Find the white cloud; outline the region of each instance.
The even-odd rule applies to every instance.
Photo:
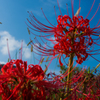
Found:
[[[4,32],[0,32],[0,38],[1,36],[0,40],[0,44],[1,52],[2,53],[5,55],[9,54],[8,53],[7,44],[7,40],[8,38],[9,49],[11,52],[15,50],[16,48],[20,47],[20,42],[16,40],[15,39],[14,37],[10,35],[7,31],[2,31]]]
[[[26,58],[27,59],[31,57],[30,49],[29,48],[25,48],[24,46],[23,51],[23,58]]]
[[[19,41],[14,38],[14,37],[9,34],[10,33],[6,31],[2,31],[1,33],[0,31],[0,52],[4,55],[8,55],[7,41],[8,38],[8,42],[10,54],[15,53],[13,52],[17,53],[15,51],[21,48],[21,45],[22,41]],[[22,54],[24,51],[24,58],[27,58],[25,59],[30,58],[31,54],[30,55],[30,51],[28,47],[26,48],[27,43],[26,45],[25,41],[23,41],[23,50]]]
[[[6,62],[2,61],[0,61],[0,64],[6,64]]]
[[[62,9],[66,9],[66,2],[69,6],[71,2],[70,0],[69,0],[58,0],[60,8]]]
[[[49,39],[53,40],[55,40],[51,42],[50,45],[53,46],[55,45],[53,44],[57,44],[57,40],[56,42],[55,39],[55,37],[52,37]]]
[[[48,2],[54,5],[58,4],[57,3],[56,1],[52,0],[48,0]]]

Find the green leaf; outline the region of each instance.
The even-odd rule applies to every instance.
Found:
[[[33,42],[33,40],[31,40],[27,45],[27,46],[32,43],[30,42]]]
[[[44,57],[43,57],[40,63],[41,65],[44,60]]]
[[[30,36],[30,31],[28,27],[27,28],[29,34]]]
[[[93,73],[100,65],[100,63],[99,63],[91,73]]]
[[[90,66],[88,69],[88,73],[90,73]]]
[[[81,9],[81,6],[77,11],[75,15],[75,16],[79,16],[78,15]]]

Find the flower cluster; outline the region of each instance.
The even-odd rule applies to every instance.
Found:
[[[48,100],[46,99],[52,100],[52,98],[66,98],[66,95],[60,95],[62,94],[66,94],[66,88],[65,88],[68,83],[67,81],[63,82],[62,80],[69,75],[67,70],[64,74],[58,75],[57,75],[54,73],[48,73],[47,76],[39,65],[35,65],[31,64],[27,67],[27,62],[19,59],[16,60],[12,60],[6,64],[1,68],[0,81],[0,96],[2,99],[3,100],[21,100],[19,99],[26,100],[38,100]],[[71,97],[75,96],[73,95],[76,90],[79,90],[79,86],[80,88],[82,84],[78,85],[77,86],[77,82],[81,79],[81,77],[84,73],[84,71],[82,71],[78,73],[78,77],[77,75],[74,75],[69,81],[69,83],[73,86],[71,92],[72,93],[68,96],[73,96]],[[55,97],[51,97],[54,95],[55,93]],[[75,68],[74,66],[73,71]],[[59,94],[60,92],[62,93],[60,94]]]
[[[27,66],[27,61],[22,61],[22,51],[21,52],[21,59],[13,60],[11,60],[9,51],[9,47],[8,50],[9,56],[10,60],[11,61],[7,63],[1,68],[0,75],[0,99],[5,100],[84,100],[99,100],[100,98],[100,80],[98,75],[98,78],[94,77],[93,72],[88,71],[88,72],[83,68],[82,70],[78,71],[75,70],[76,66],[73,66],[73,61],[74,57],[78,57],[77,58],[76,62],[80,64],[84,61],[90,56],[94,58],[92,55],[98,54],[100,53],[100,49],[94,49],[94,45],[100,46],[100,40],[99,42],[100,36],[100,24],[99,26],[100,19],[94,28],[90,27],[90,22],[94,17],[99,9],[100,5],[98,7],[95,13],[91,19],[90,20],[87,18],[94,4],[95,0],[94,1],[92,6],[88,14],[84,19],[83,16],[79,15],[80,7],[79,5],[79,8],[76,14],[74,16],[73,5],[73,0],[71,0],[72,8],[72,18],[67,15],[62,15],[58,2],[58,5],[61,15],[58,15],[57,20],[57,25],[55,26],[50,23],[46,17],[43,11],[42,9],[42,11],[46,19],[49,23],[52,26],[48,26],[44,24],[37,20],[33,14],[29,12],[30,17],[31,21],[27,19],[31,25],[32,26],[28,25],[28,30],[29,34],[32,33],[29,29],[29,28],[39,33],[40,33],[40,35],[34,34],[39,37],[45,45],[45,46],[39,42],[39,40],[35,38],[36,43],[33,43],[32,39],[27,45],[31,44],[31,52],[35,52],[34,48],[35,49],[39,52],[40,52],[41,58],[39,62],[39,64],[35,65],[31,64]],[[46,74],[47,69],[50,64],[54,58],[58,58],[57,57],[59,58],[59,62],[61,70],[61,74],[57,75],[54,73],[50,73]],[[50,61],[50,62],[44,71],[42,69],[40,65],[38,65],[42,63],[44,59],[43,55],[48,56],[45,62]],[[62,61],[61,63],[61,58],[65,59],[63,58],[70,57],[69,62],[68,68],[64,67]],[[51,47],[44,42],[43,39],[45,39],[53,43],[54,45],[55,46]],[[53,36],[53,39],[49,38],[46,38],[49,36]],[[52,59],[47,60],[49,56],[54,56],[50,58]],[[45,35],[41,34],[45,32]],[[22,46],[21,45],[21,50],[22,50]],[[97,65],[97,67],[95,69],[99,67]]]
[[[76,14],[74,16],[73,7],[73,1],[72,3],[72,19],[69,15],[65,15],[63,16],[61,12],[61,15],[58,15],[57,20],[57,25],[55,26],[51,24],[48,20],[45,15],[44,15],[46,19],[52,26],[51,27],[44,24],[37,20],[33,14],[31,13],[29,13],[31,21],[28,20],[30,19],[27,19],[31,26],[28,25],[29,28],[33,30],[38,32],[38,34],[40,33],[40,35],[38,35],[36,33],[36,36],[42,37],[47,40],[52,42],[54,45],[54,47],[53,48],[48,45],[47,44],[47,48],[42,46],[41,47],[37,46],[36,47],[33,42],[33,45],[34,45],[36,50],[42,53],[44,52],[44,55],[48,56],[53,55],[57,55],[57,53],[60,57],[59,58],[60,65],[64,65],[61,62],[61,58],[64,53],[65,57],[69,57],[72,53],[74,56],[74,57],[78,57],[77,58],[76,62],[80,64],[87,59],[88,56],[90,56],[94,58],[92,55],[100,54],[99,53],[100,49],[95,49],[94,47],[95,45],[100,46],[99,44],[100,34],[100,24],[99,26],[100,18],[99,20],[97,24],[96,24],[94,28],[93,29],[90,25],[90,21],[93,19],[97,12],[100,6],[100,4],[98,7],[96,12],[90,20],[88,19],[87,18],[93,6],[92,4],[92,6],[86,18],[83,18],[83,15],[79,16],[80,6]],[[49,36],[53,36],[55,38],[53,39],[46,38]],[[42,44],[38,42],[40,41],[35,41],[40,44]],[[42,35],[42,33],[45,33],[45,35]],[[94,4],[95,0],[94,0],[93,4]],[[42,42],[44,43],[43,39]],[[33,34],[35,35],[34,32]],[[42,13],[44,14],[44,12]],[[59,4],[58,5],[59,7]]]
[[[16,60],[12,60],[8,63],[3,66],[1,70],[0,81],[0,96],[2,96],[2,100],[6,100],[10,99],[14,100],[18,100],[23,97],[23,100],[31,100],[31,98],[38,98],[42,97],[45,98],[44,91],[44,90],[41,85],[38,85],[38,82],[42,81],[44,77],[44,72],[40,66],[38,65],[29,65],[27,70],[27,63],[28,62],[24,61],[18,59]],[[36,87],[38,88],[36,91]]]
[[[27,62],[25,61],[23,61],[19,59],[15,60],[12,60],[4,65],[1,70],[0,79],[0,95],[2,98],[2,100],[21,100],[19,99],[26,100],[38,100],[36,99],[41,100],[46,100],[46,98],[50,97],[52,93],[58,93],[60,88],[61,90],[65,84],[66,86],[67,82],[63,83],[62,83],[61,79],[67,76],[67,73],[62,75],[58,75],[58,76],[54,74],[54,76],[52,76],[52,74],[47,75],[47,76],[51,75],[51,78],[45,76],[44,72],[40,66],[38,65],[36,65],[30,64],[27,69]]]

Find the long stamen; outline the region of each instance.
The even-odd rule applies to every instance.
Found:
[[[53,25],[52,25],[45,15],[42,9],[41,7],[41,9],[43,14],[46,19],[50,25],[55,26]]]
[[[7,40],[7,46],[8,50],[9,60],[11,61],[10,51],[9,50],[8,39]]]
[[[21,60],[22,58],[22,49],[23,45],[23,41],[22,39],[21,48]]]
[[[58,3],[59,10],[61,14],[62,16],[62,14],[59,4],[58,0],[57,1],[57,5]]]
[[[100,22],[100,18],[99,20],[95,27],[99,27],[98,26]]]
[[[69,17],[68,7],[68,4],[66,3],[67,13]]]
[[[99,9],[100,5],[100,3],[95,13],[91,19],[88,21],[91,21],[95,16]]]
[[[95,0],[94,1],[92,5],[90,10],[85,18],[86,19],[90,13],[92,9],[95,2]]]
[[[73,4],[74,0],[71,0],[72,12],[72,18],[74,15],[74,11]]]
[[[42,55],[38,64],[40,64],[43,57],[43,54]],[[45,44],[44,50],[46,48],[46,44]],[[43,52],[43,53],[45,53]]]

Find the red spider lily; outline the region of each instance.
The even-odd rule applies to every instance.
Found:
[[[42,37],[47,40],[52,42],[54,45],[54,47],[50,47],[50,45],[47,45],[47,47],[43,47],[43,45],[39,46],[35,45],[36,44],[32,42],[34,46],[33,47],[33,48],[42,53],[44,53],[45,56],[53,55],[57,55],[58,53],[59,58],[59,62],[61,66],[63,65],[61,61],[61,56],[64,59],[63,55],[65,55],[65,57],[69,57],[72,53],[77,57],[77,60],[76,61],[80,64],[87,59],[88,56],[90,56],[94,58],[95,59],[92,55],[100,54],[99,53],[100,49],[94,49],[95,44],[96,45],[100,46],[99,44],[100,34],[100,24],[99,26],[100,18],[99,20],[95,27],[90,27],[90,23],[89,22],[93,19],[97,12],[100,6],[100,3],[95,13],[91,19],[89,19],[87,18],[93,7],[95,0],[94,1],[90,10],[86,17],[84,19],[82,15],[79,16],[80,7],[80,3],[79,6],[79,9],[75,15],[74,14],[73,4],[73,0],[71,0],[72,8],[72,19],[69,15],[65,15],[63,16],[61,12],[60,7],[59,8],[61,15],[58,16],[57,21],[57,25],[55,26],[50,23],[46,17],[43,11],[42,9],[42,11],[44,16],[51,26],[48,26],[42,23],[38,20],[35,17],[32,13],[29,13],[30,19],[30,20],[27,19],[31,26],[28,25],[28,26],[30,29],[39,33],[38,35],[33,33],[36,36],[39,36],[43,43],[45,43],[42,38]],[[46,38],[49,36],[54,36],[54,39],[52,39]],[[39,44],[40,44],[38,40],[35,37],[36,42]],[[29,29],[28,28],[29,33],[32,33]],[[45,33],[45,35],[42,35],[42,33]],[[59,7],[59,2],[58,5]],[[78,1],[80,2],[80,0]],[[57,1],[58,3],[58,0]]]
[[[0,85],[1,95],[7,99],[10,99],[14,97],[20,98],[20,97],[22,93],[23,98],[25,97],[26,98],[31,97],[29,98],[33,98],[34,96],[34,91],[33,86],[31,86],[32,84],[37,85],[39,81],[42,81],[44,77],[44,72],[40,66],[38,65],[32,65],[32,64],[28,66],[28,70],[27,67],[27,62],[20,60],[11,60],[10,62],[4,65],[2,69],[1,68],[2,74],[0,76]],[[43,97],[45,97],[44,92],[45,91],[41,88],[39,87],[43,87],[41,85],[36,87],[40,89],[36,91],[38,92],[41,91],[42,93],[41,99]],[[8,84],[9,88],[4,89],[4,86],[8,87],[7,86]],[[41,95],[37,93],[37,96],[39,96]],[[22,99],[24,100],[28,100],[29,99]],[[13,66],[15,65],[16,67]],[[33,90],[33,94],[32,92]],[[3,92],[3,96],[2,94]],[[6,95],[8,96],[5,96]]]
[[[0,95],[2,99],[3,100],[7,100],[12,93],[13,91],[9,89],[9,86],[5,83],[1,85],[0,88]],[[16,100],[17,99],[18,100],[19,98],[18,94],[14,94],[10,99],[12,100]]]
[[[91,98],[89,98],[87,97],[83,99],[84,98],[80,98],[77,100],[99,100],[97,96],[96,98],[95,96]]]
[[[62,79],[68,76],[68,71],[61,75],[50,74],[48,74],[52,76],[50,78],[45,76],[44,72],[40,66],[38,65],[32,65],[32,64],[27,67],[27,62],[19,59],[15,60],[12,60],[8,63],[3,66],[1,70],[0,79],[0,95],[2,98],[2,100],[12,100],[10,99],[18,100],[22,99],[23,100],[46,100],[46,96],[47,98],[49,97],[53,94],[51,93],[55,93],[56,97],[57,97],[61,89],[64,89],[64,93],[66,93],[64,86],[66,86],[68,82],[64,82],[63,84]],[[72,85],[78,82],[79,78],[80,79],[84,72],[80,72],[78,77],[74,77],[73,75],[72,79],[69,80]],[[73,88],[71,96],[72,94],[73,96],[73,91],[78,87],[77,84],[75,88]],[[71,70],[73,71],[75,67]],[[50,99],[52,100],[52,98]]]

